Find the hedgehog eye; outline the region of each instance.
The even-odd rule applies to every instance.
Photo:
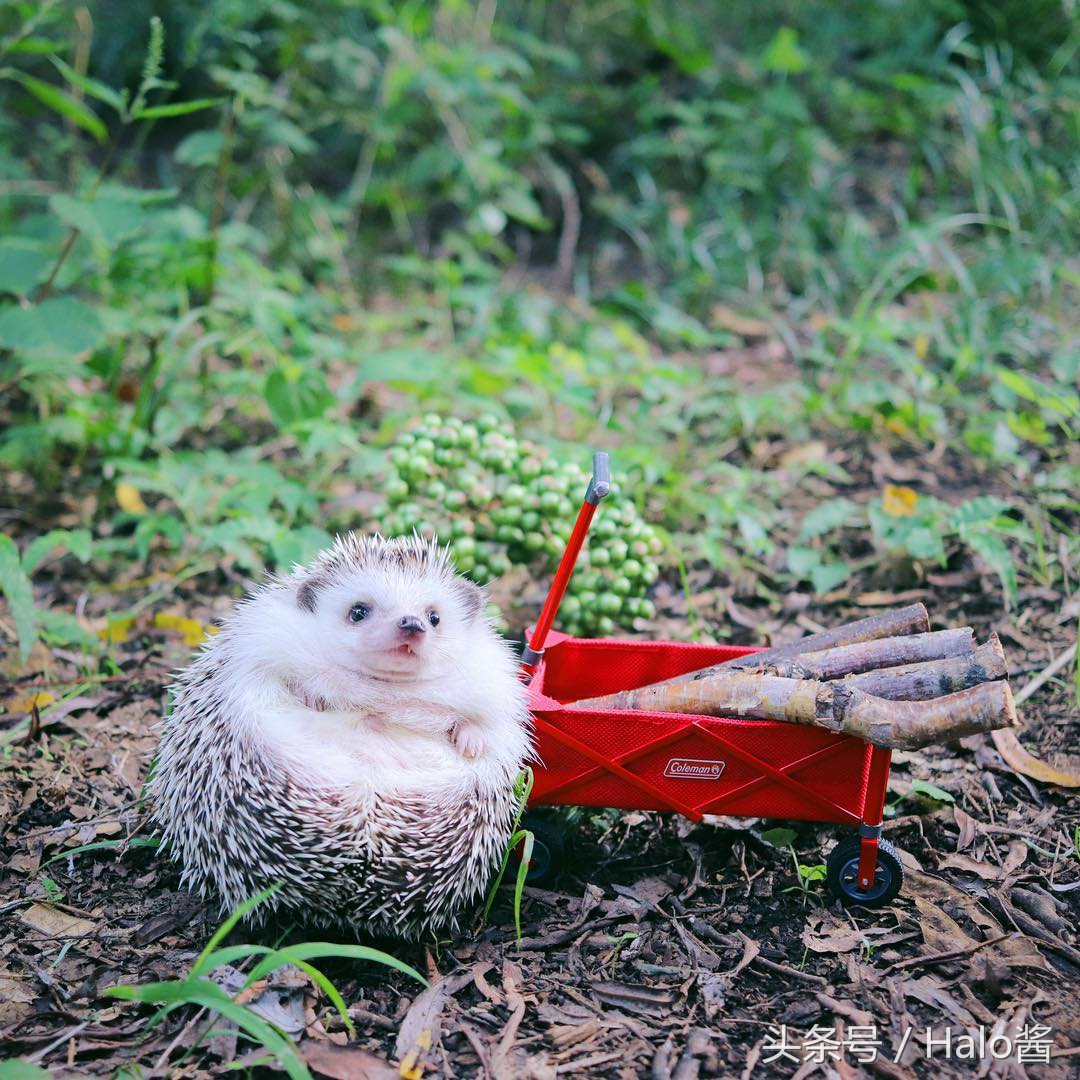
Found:
[[[430,624],[434,627],[438,625],[440,621],[440,615],[435,611],[433,610],[428,612],[428,617]]]
[[[370,610],[368,606],[361,603],[357,603],[352,606],[348,615],[349,621],[353,623],[358,623],[364,620],[370,614]]]

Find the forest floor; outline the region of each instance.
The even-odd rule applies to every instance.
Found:
[[[559,818],[571,850],[550,889],[526,888],[520,943],[515,942],[510,890],[504,888],[489,925],[431,947],[378,943],[431,978],[430,990],[383,968],[336,961],[321,967],[342,993],[357,1031],[353,1039],[312,979],[295,969],[276,973],[246,1003],[292,1036],[312,1073],[325,1077],[466,1076],[519,1077],[876,1076],[1075,1076],[1080,1062],[1080,806],[1067,789],[1030,776],[1031,763],[982,736],[894,757],[885,836],[902,851],[908,878],[901,897],[884,911],[844,910],[828,898],[816,873],[842,827],[791,822],[791,847],[775,847],[762,837],[762,821],[719,819],[697,824],[649,812],[566,813]],[[80,655],[37,645],[28,665],[3,661],[0,767],[0,1058],[19,1057],[60,1076],[125,1075],[203,1076],[239,1068],[261,1073],[267,1058],[215,1015],[187,1007],[150,1026],[150,1008],[103,997],[107,987],[183,978],[220,919],[218,911],[181,890],[175,866],[150,845],[140,797],[171,672],[184,664],[203,629],[231,605],[196,576],[183,581],[165,564],[97,588],[73,573],[52,576],[52,605],[94,616],[146,596],[153,599],[112,642],[113,674],[86,679]],[[689,637],[688,594],[697,626],[737,643],[787,640],[891,604],[925,601],[935,627],[971,624],[980,638],[995,629],[1003,639],[1017,692],[1074,642],[1078,599],[1022,578],[1016,610],[1004,613],[990,574],[972,563],[902,582],[881,562],[832,594],[765,607],[750,583],[691,568],[687,591],[669,574],[653,589],[658,618],[639,629],[648,637]],[[949,452],[933,463],[904,461],[880,446],[827,444],[819,448],[850,475],[843,491],[854,500],[918,473],[927,491],[952,497],[984,493],[989,482]],[[1080,773],[1080,723],[1070,679],[1049,678],[1021,706],[1020,743],[1050,768]],[[962,1036],[1009,1039],[1005,1061],[969,1056]],[[543,593],[536,582],[507,611],[512,627],[523,627]],[[78,686],[80,692],[39,715],[34,695]],[[273,934],[241,929],[230,940],[274,942]],[[74,495],[54,521],[79,520]],[[312,932],[290,927],[290,940],[310,940]]]

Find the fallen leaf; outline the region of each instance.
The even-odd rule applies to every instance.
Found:
[[[767,337],[772,331],[772,325],[767,321],[740,313],[722,304],[715,304],[711,310],[710,315],[711,322],[714,327],[729,330],[743,337]]]
[[[35,996],[28,985],[26,980],[14,977],[12,973],[5,971],[0,971],[0,1000],[18,1003],[28,1003],[35,1000]]]
[[[678,1000],[677,992],[667,988],[636,984],[629,984],[613,981],[599,981],[592,984],[592,991],[599,1000],[630,1012],[656,1017],[667,1017]]]
[[[883,510],[887,515],[896,517],[911,516],[915,513],[918,497],[917,493],[912,489],[907,487],[889,484],[885,486],[883,496]]]
[[[121,509],[131,514],[145,514],[148,509],[136,487],[130,483],[123,482],[116,484],[116,500]]]
[[[85,937],[97,931],[97,924],[91,920],[67,914],[50,905],[35,903],[20,914],[20,920],[27,925],[51,937]]]
[[[25,713],[29,714],[36,708],[40,710],[55,702],[56,698],[52,693],[45,691],[40,691],[10,700],[5,706],[7,711],[13,714]]]
[[[134,623],[134,616],[126,616],[124,617],[109,617],[106,626],[98,631],[98,636],[107,642],[115,644],[123,643],[127,641]]]
[[[312,1071],[321,1076],[329,1077],[333,1080],[395,1080],[400,1075],[399,1070],[380,1057],[364,1049],[350,1046],[340,1047],[331,1043],[308,1039],[302,1043],[300,1049],[306,1063]]]
[[[198,646],[210,635],[219,632],[219,628],[211,625],[206,625],[195,619],[167,612],[157,612],[154,617],[154,626],[159,628],[177,630],[181,633],[185,644],[192,647]]]
[[[940,867],[957,869],[977,876],[985,880],[997,882],[1002,880],[1006,872],[1000,867],[973,858],[960,852],[946,855],[939,862]]]
[[[941,953],[977,945],[976,940],[967,935],[957,922],[936,905],[921,896],[914,896],[913,900],[920,914],[919,924],[928,953]]]
[[[1080,777],[1057,769],[1034,757],[1021,746],[1015,734],[1009,729],[1000,729],[992,732],[994,744],[1004,760],[1013,770],[1041,782],[1066,787],[1080,787]]]
[[[839,921],[830,912],[819,912],[810,916],[801,934],[802,943],[810,951],[821,954],[840,954],[859,949],[867,939],[865,933],[857,927],[852,927],[849,923]]]

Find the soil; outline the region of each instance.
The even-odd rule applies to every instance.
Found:
[[[1031,767],[984,736],[894,757],[885,835],[902,853],[907,882],[900,898],[882,911],[844,910],[827,896],[817,871],[844,829],[803,823],[718,819],[699,824],[654,813],[574,810],[553,814],[569,848],[551,885],[524,890],[520,942],[515,943],[511,889],[504,886],[488,925],[430,945],[376,943],[429,976],[431,989],[375,964],[319,961],[349,1007],[355,1038],[309,975],[290,967],[244,993],[247,1004],[291,1034],[313,1074],[328,1077],[754,1077],[826,1075],[1076,1077],[1080,1054],[1080,847],[1080,807],[1069,790],[1025,774]],[[55,604],[99,617],[148,589],[163,590],[156,607],[116,630],[110,663],[85,678],[84,657],[37,648],[26,666],[6,658],[0,713],[0,1058],[22,1057],[60,1076],[110,1075],[137,1064],[145,1075],[206,1076],[234,1062],[256,1075],[276,1073],[265,1055],[219,1018],[186,1006],[150,1025],[155,1008],[103,996],[107,987],[184,978],[221,918],[219,910],[180,889],[176,867],[152,845],[138,798],[154,749],[169,673],[190,656],[188,619],[207,624],[227,610],[224,579],[173,583],[167,566],[151,581],[130,580],[79,605],[85,583],[54,574]],[[994,581],[963,560],[935,574],[877,563],[852,587],[813,602],[798,596],[763,604],[756,590],[703,569],[691,572],[692,615],[675,580],[657,585],[658,618],[640,633],[687,638],[691,626],[733,642],[785,640],[890,603],[926,601],[936,627],[967,624],[1002,635],[1018,691],[1074,640],[1078,602],[1034,581],[1022,581],[1018,610],[1003,614]],[[1080,721],[1070,680],[1050,679],[1022,706],[1021,744],[1048,765],[1077,774]],[[1006,1062],[964,1058],[964,1036],[1012,1040]],[[326,934],[280,926],[232,932],[232,941],[309,940]],[[875,458],[864,463],[865,487],[903,478],[903,463]],[[42,717],[32,696],[44,692],[72,696]],[[538,599],[525,589],[511,622]]]

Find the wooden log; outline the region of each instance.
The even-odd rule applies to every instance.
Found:
[[[932,661],[870,671],[845,677],[843,683],[883,699],[912,701],[936,698],[978,685],[1008,677],[1008,666],[998,636],[993,632],[987,641],[968,654]]]
[[[764,673],[796,678],[827,680],[850,674],[858,674],[876,669],[943,659],[973,653],[975,647],[972,627],[963,627],[913,635],[883,638],[779,659],[761,666]]]
[[[925,633],[929,631],[929,618],[924,604],[917,603],[900,608],[884,611],[860,620],[805,637],[798,641],[750,654],[666,680],[655,685],[674,685],[706,678],[716,673],[744,668],[765,668],[781,660],[807,653],[851,645],[885,638]]]
[[[869,694],[843,681],[828,683],[749,673],[727,673],[722,677],[674,685],[658,685],[574,703],[573,708],[604,709],[629,709],[765,719],[821,727],[834,732],[852,735],[882,747],[894,749],[914,749],[1004,727],[1015,727],[1018,720],[1007,681],[987,683],[925,702],[889,701]]]

